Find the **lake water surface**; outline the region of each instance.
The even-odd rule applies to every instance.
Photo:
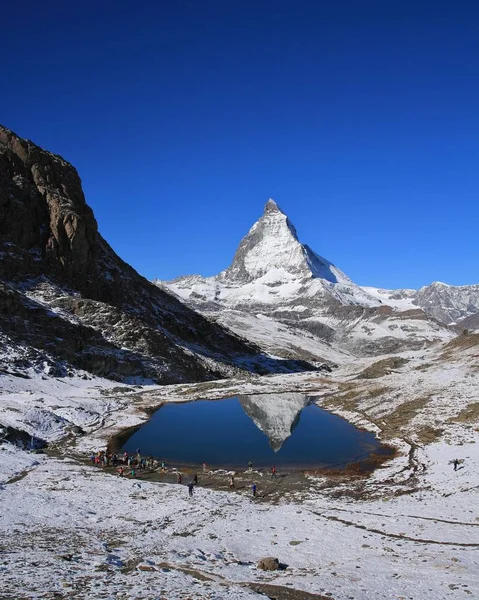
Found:
[[[255,468],[278,466],[302,468],[342,467],[351,462],[366,458],[370,453],[379,449],[380,444],[373,434],[356,428],[345,420],[330,413],[313,404],[308,396],[295,394],[268,394],[235,397],[222,400],[200,400],[195,402],[166,404],[153,414],[150,420],[132,435],[121,449],[133,453],[139,448],[143,456],[151,454],[171,465],[200,465],[205,461],[210,467],[245,468],[250,460]]]

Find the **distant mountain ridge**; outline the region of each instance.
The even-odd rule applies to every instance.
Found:
[[[205,278],[197,275],[181,277],[169,282],[155,281],[157,285],[173,292],[193,307],[258,344],[264,349],[280,356],[300,356],[309,360],[341,361],[346,355],[380,354],[408,349],[418,349],[433,342],[447,339],[454,334],[435,319],[428,317],[422,309],[414,306],[408,301],[404,311],[388,305],[375,288],[364,288],[356,284],[330,261],[318,255],[308,246],[300,242],[295,228],[275,202],[270,199],[266,204],[263,214],[241,241],[230,266],[216,276]]]
[[[456,286],[450,285],[440,282],[435,282],[423,287],[418,290],[407,289],[387,290],[369,287],[362,287],[369,293],[376,296],[384,304],[397,307],[410,308],[419,307],[432,317],[448,325],[458,324],[465,319],[479,313],[479,284]]]

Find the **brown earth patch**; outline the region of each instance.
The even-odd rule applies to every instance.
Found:
[[[462,423],[468,423],[475,422],[479,421],[479,402],[475,402],[470,404],[464,409],[456,416],[451,418],[448,422],[453,423],[461,422]]]
[[[383,395],[390,390],[388,387],[380,387],[369,389],[360,388],[357,384],[348,383],[341,389],[346,390],[342,393],[340,392],[332,395],[325,400],[326,401],[320,405],[342,408],[348,410],[356,410],[357,405],[359,400],[370,399]]]
[[[290,589],[283,586],[259,583],[254,583],[249,583],[243,584],[251,589],[251,590],[263,595],[271,600],[333,600],[332,596],[325,596],[295,589]]]
[[[442,429],[436,429],[430,426],[426,426],[419,431],[417,435],[417,441],[422,444],[429,444],[435,442],[443,434],[444,430]]]
[[[408,360],[400,357],[391,357],[376,362],[365,369],[356,377],[359,379],[372,379],[389,375],[393,371],[400,368],[409,362]]]
[[[451,358],[452,353],[457,350],[466,350],[474,347],[479,345],[479,333],[462,333],[453,339],[444,346],[442,356],[445,358]]]
[[[390,439],[404,436],[403,435],[403,430],[405,426],[409,424],[419,411],[423,410],[432,398],[430,397],[424,397],[411,400],[403,403],[399,406],[391,413],[389,415],[385,415],[381,420],[384,439]]]
[[[305,471],[305,474],[320,475],[335,478],[349,479],[352,477],[364,477],[368,476],[385,462],[390,460],[399,454],[395,447],[385,444],[380,447],[378,452],[371,453],[367,458],[350,463],[342,469],[332,468],[325,468]]]

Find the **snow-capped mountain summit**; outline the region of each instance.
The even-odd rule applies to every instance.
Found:
[[[273,199],[269,199],[263,213],[242,240],[229,267],[215,277],[187,276],[168,282],[155,281],[157,285],[173,292],[196,309],[259,345],[265,350],[280,356],[341,362],[345,354],[377,354],[411,348],[421,348],[424,344],[451,336],[443,326],[428,319],[421,309],[408,306],[406,312],[385,305],[381,297],[357,285],[334,264],[318,255],[308,246],[300,242],[295,227]]]
[[[333,283],[351,283],[349,278],[330,262],[314,253],[308,246],[300,243],[294,226],[273,199],[269,199],[265,206],[264,213],[242,240],[236,252],[231,266],[219,275],[217,279],[239,284],[245,284],[267,276],[270,283],[276,280],[280,282],[291,277],[302,278],[321,278]]]
[[[295,227],[274,200],[270,199],[266,204],[263,214],[253,226],[242,240],[236,252],[231,265],[217,276],[205,278],[198,276],[181,277],[164,285],[185,300],[191,300],[201,310],[209,311],[218,309],[225,301],[231,307],[239,308],[243,306],[249,308],[253,305],[268,305],[273,306],[288,302],[294,297],[301,299],[322,297],[323,302],[338,300],[342,303],[369,307],[380,306],[381,302],[362,288],[354,283],[337,267],[311,250],[308,245],[300,243]],[[296,302],[294,312],[300,312],[305,308]]]

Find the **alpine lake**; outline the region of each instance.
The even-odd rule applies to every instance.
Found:
[[[121,442],[121,451],[133,454],[139,450],[142,456],[151,455],[171,466],[199,466],[204,462],[211,468],[219,468],[245,470],[251,461],[254,469],[268,469],[272,466],[294,470],[344,469],[348,465],[366,460],[372,456],[387,456],[392,453],[390,448],[381,444],[372,433],[357,428],[344,419],[330,413],[314,404],[314,398],[303,394],[295,393],[279,393],[239,396],[216,400],[198,400],[189,402],[165,404],[155,412],[147,422]]]

